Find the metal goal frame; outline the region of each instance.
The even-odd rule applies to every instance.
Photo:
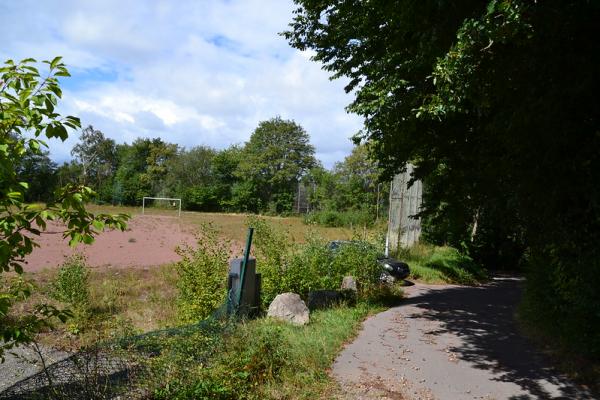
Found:
[[[145,202],[147,199],[154,200],[162,200],[173,201],[177,201],[179,202],[178,211],[178,217],[182,216],[181,215],[181,199],[179,198],[174,198],[156,197],[152,197],[144,196],[142,202],[142,215],[145,215]]]

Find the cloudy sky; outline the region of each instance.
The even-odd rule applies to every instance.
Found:
[[[73,76],[63,81],[64,94],[60,111],[81,117],[83,125],[91,124],[118,142],[130,142],[138,137],[159,137],[186,147],[205,145],[220,148],[246,141],[259,122],[277,115],[294,120],[306,129],[321,161],[328,167],[348,154],[353,146],[349,138],[361,128],[360,118],[345,113],[344,108],[352,99],[343,92],[344,81],[328,81],[328,74],[320,69],[320,65],[309,60],[310,55],[293,50],[278,33],[285,30],[292,17],[293,4],[291,0],[122,0],[76,1],[2,0],[0,4],[1,59],[34,57],[40,60],[62,55]],[[74,134],[66,143],[50,142],[52,157],[58,161],[70,159],[69,151],[76,139]]]

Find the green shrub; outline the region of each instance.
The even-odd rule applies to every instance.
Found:
[[[305,215],[304,220],[304,224],[314,224],[329,227],[371,227],[375,221],[375,219],[371,212],[364,210],[350,210],[344,211],[325,210],[321,211],[314,211]]]
[[[331,268],[329,273],[334,276],[338,283],[338,288],[344,276],[351,275],[359,282],[360,286],[359,294],[365,297],[368,292],[373,287],[378,285],[381,272],[381,267],[377,262],[377,258],[381,253],[375,245],[364,241],[361,241],[341,246],[336,252],[332,259]]]
[[[289,236],[285,233],[277,231],[262,218],[254,216],[249,216],[247,224],[255,229],[253,245],[254,245],[254,253],[257,259],[257,272],[261,274],[261,286],[262,291],[261,296],[263,307],[268,306],[276,295],[290,290],[290,283],[286,274],[286,258],[292,246]]]
[[[334,252],[327,248],[327,243],[321,238],[314,236],[309,236],[305,244],[295,245],[291,242],[286,234],[277,231],[262,218],[250,217],[248,223],[255,228],[255,253],[257,257],[257,270],[262,276],[262,298],[264,308],[270,303],[276,295],[286,292],[295,292],[306,298],[310,290],[334,290],[339,289],[344,276],[351,275],[357,279],[365,293],[378,281],[381,270],[376,261],[379,252],[376,246],[363,241],[344,245]]]
[[[554,343],[554,349],[566,350],[572,358],[574,353],[578,353],[597,363],[600,361],[600,288],[600,251],[594,249],[588,252],[581,251],[570,260],[562,253],[569,244],[565,244],[562,249],[558,246],[548,246],[544,249],[529,250],[526,260],[527,277],[523,299],[520,309],[520,321],[544,341]]]
[[[89,277],[89,269],[85,256],[80,254],[76,254],[67,258],[59,268],[56,277],[51,286],[51,296],[58,300],[68,304],[76,309],[88,309],[90,302]]]
[[[50,287],[50,293],[52,297],[62,302],[67,303],[72,310],[72,316],[66,328],[73,334],[78,334],[85,330],[88,325],[91,316],[90,309],[89,269],[85,256],[81,254],[76,254],[67,258],[59,268],[56,277]]]
[[[229,242],[219,237],[217,231],[209,224],[203,226],[201,233],[198,239],[198,245],[197,249],[186,247],[178,249],[178,253],[183,259],[175,265],[178,275],[177,286],[178,290],[177,305],[178,316],[182,322],[189,323],[201,320],[208,316],[226,300],[228,261],[230,254],[230,246]]]

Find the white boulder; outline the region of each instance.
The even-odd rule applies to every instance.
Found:
[[[284,293],[276,296],[275,298],[269,306],[267,316],[271,317],[295,324],[300,325],[306,325],[309,321],[309,310],[305,303],[298,294],[292,293]]]

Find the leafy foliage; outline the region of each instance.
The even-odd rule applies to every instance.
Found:
[[[84,331],[91,316],[90,289],[89,277],[90,273],[85,256],[79,254],[75,254],[65,260],[58,270],[57,275],[54,281],[51,285],[51,295],[56,299],[67,304],[72,312],[72,317],[69,322],[68,329],[72,334],[78,334]]]
[[[75,254],[65,260],[63,264],[59,267],[56,278],[52,285],[52,294],[56,299],[69,304],[76,308],[88,308],[90,298],[89,283],[89,271],[85,257],[80,254]]]
[[[45,205],[27,205],[24,201],[30,184],[21,180],[17,168],[29,151],[31,155],[43,155],[43,147],[47,147],[42,137],[67,139],[69,129],[79,128],[79,119],[71,116],[62,117],[54,110],[62,94],[57,77],[70,76],[59,56],[51,61],[44,61],[48,66],[48,75],[42,79],[33,59],[26,59],[18,63],[8,59],[0,69],[0,274],[12,271],[22,275],[24,259],[33,249],[36,244],[34,238],[44,231],[48,220],[64,222],[66,228],[63,236],[70,238],[70,244],[75,245],[80,242],[91,243],[95,234],[107,227],[125,228],[126,216],[94,215],[86,211],[85,205],[95,194],[90,188],[69,183],[55,192],[53,201]],[[36,329],[49,324],[52,317],[65,318],[66,314],[48,305],[38,307],[37,311],[20,319],[11,318],[10,310],[17,300],[29,297],[33,288],[29,285],[18,284],[0,292],[0,335],[5,343],[0,348],[0,356],[4,349],[18,343],[31,340]]]
[[[360,242],[355,245],[351,244],[343,246],[335,253],[328,249],[324,240],[314,236],[309,236],[306,245],[295,245],[285,233],[277,231],[263,219],[258,217],[249,217],[248,224],[255,228],[255,251],[257,259],[257,270],[262,276],[262,300],[265,307],[280,293],[293,292],[307,297],[309,291],[326,289],[333,290],[339,289],[344,276],[352,275],[361,283],[362,297],[367,297],[369,292],[378,284],[380,273],[380,267],[376,262],[379,252],[377,247],[365,242]]]
[[[177,251],[182,257],[181,261],[177,263],[177,270],[178,278],[177,285],[179,292],[177,300],[178,312],[181,321],[187,323],[197,322],[207,317],[224,302],[227,291],[227,283],[228,261],[230,254],[230,244],[219,237],[216,230],[209,225],[204,225],[198,240],[198,249],[181,248]]]
[[[57,179],[56,174],[57,166],[49,157],[49,151],[36,152],[28,148],[16,169],[19,182],[28,182],[28,189],[24,194],[24,200],[27,202],[42,202],[53,198],[53,192],[57,185]]]
[[[318,167],[313,168],[304,180],[309,188],[309,207],[312,211],[305,217],[305,222],[328,226],[371,226],[377,219],[386,214],[384,209],[389,192],[388,185],[380,181],[382,172],[377,163],[369,157],[368,145],[362,144],[354,147],[351,153],[341,162],[336,163],[331,171]]]
[[[81,180],[83,184],[90,185],[96,188],[100,189],[104,184],[109,183],[116,170],[117,161],[116,146],[114,140],[105,138],[103,132],[96,130],[91,124],[80,132],[80,141],[72,149],[71,154],[76,157],[82,168]]]
[[[324,398],[334,384],[326,372],[343,343],[359,328],[361,320],[373,309],[361,304],[354,308],[342,307],[313,313],[310,324],[305,327],[297,327],[269,319],[261,319],[239,324],[216,340],[201,336],[177,337],[170,341],[160,358],[156,360],[152,383],[154,398],[163,399],[232,399],[299,398]],[[187,364],[187,368],[180,367]]]
[[[359,2],[297,0],[298,9],[286,37],[299,50],[311,49],[332,75],[351,79],[346,89],[357,94],[348,109],[364,117],[366,127],[356,139],[369,141],[372,152],[388,177],[410,162],[416,165],[415,176],[426,182],[423,216],[428,224],[428,238],[460,248],[488,266],[498,268],[523,263],[530,273],[527,296],[556,323],[550,328],[565,341],[574,340],[595,357],[600,356],[600,346],[595,338],[600,328],[599,300],[596,289],[600,283],[597,244],[600,234],[600,136],[597,131],[600,112],[596,98],[600,88],[598,43],[600,8],[597,2],[534,2],[505,0],[446,2],[381,1]],[[577,340],[566,333],[570,323],[581,330]]]
[[[314,148],[309,142],[309,137],[305,130],[294,122],[277,117],[260,123],[245,146],[243,156],[236,172],[237,176],[244,182],[255,187],[253,195],[258,195],[262,205],[274,213],[280,213],[284,211],[290,211],[293,203],[293,195],[300,179],[316,162],[314,158]],[[251,211],[259,211],[255,209]]]

